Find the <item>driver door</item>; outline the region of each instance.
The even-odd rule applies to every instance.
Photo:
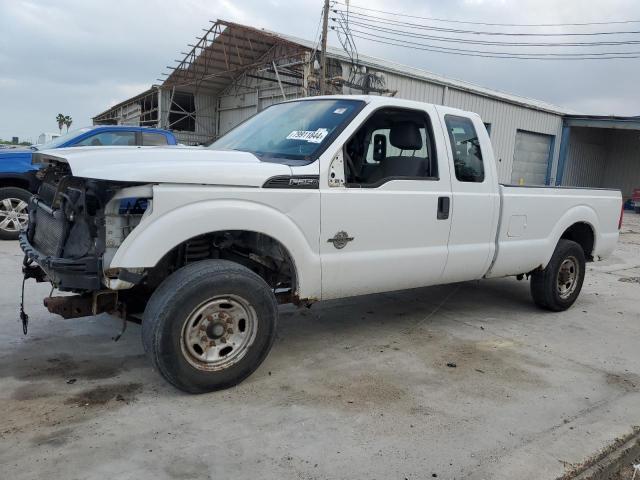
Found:
[[[447,154],[442,147],[443,141],[435,141],[434,134],[442,135],[434,108],[427,106],[423,110],[405,109],[379,109],[371,112],[368,118],[350,139],[336,151],[328,152],[321,159],[320,195],[321,199],[321,225],[320,252],[322,268],[322,298],[326,299],[425,286],[438,283],[441,279],[448,258],[448,240],[451,221],[449,214],[451,191]],[[379,165],[362,165],[362,169],[352,165],[358,160],[346,156],[344,147],[361,133],[363,128],[371,131],[362,137],[369,138],[369,145],[363,145],[362,152],[370,151],[370,144],[373,132],[388,131],[386,155]],[[375,176],[375,184],[363,179],[354,182],[350,175],[350,169],[373,170],[381,169]],[[410,173],[411,165],[420,163],[416,158],[424,158],[431,166],[421,175],[410,174],[397,176],[393,172]],[[416,138],[403,139],[402,124],[413,130],[419,127],[422,143],[419,149]],[[341,175],[345,175],[345,184],[335,180]]]

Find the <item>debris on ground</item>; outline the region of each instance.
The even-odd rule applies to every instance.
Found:
[[[622,277],[618,279],[620,282],[633,283],[639,283],[640,285],[640,277]]]

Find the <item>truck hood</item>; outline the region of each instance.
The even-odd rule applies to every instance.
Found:
[[[234,151],[219,151],[202,148],[175,147],[93,147],[76,147],[38,152],[34,154],[34,163],[47,163],[55,161],[68,163],[74,176],[88,178],[116,181],[154,183],[172,183],[247,186],[262,186],[269,177],[292,174],[289,166],[276,163],[263,162],[251,153]]]

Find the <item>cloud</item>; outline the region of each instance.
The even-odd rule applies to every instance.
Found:
[[[120,0],[116,2],[91,2],[84,0],[0,0],[0,129],[1,139],[16,135],[33,138],[43,131],[56,130],[55,115],[60,112],[72,115],[76,126],[89,124],[93,115],[149,87],[185,50],[212,20],[221,18],[310,39],[315,34],[320,17],[321,4],[319,0],[284,1],[280,0],[181,0]],[[501,90],[547,101],[590,113],[639,114],[640,104],[635,81],[640,75],[640,62],[633,60],[601,62],[545,62],[471,58],[405,49],[356,39],[360,52]],[[378,0],[357,0],[350,3],[369,8],[402,12],[417,16],[509,23],[548,23],[640,19],[640,2],[632,0],[608,0],[606,9],[596,0],[460,0],[439,1],[401,0],[391,3]],[[330,44],[338,45],[336,38],[330,35]]]

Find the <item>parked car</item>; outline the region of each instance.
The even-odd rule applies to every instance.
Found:
[[[171,132],[163,130],[143,127],[129,126],[93,126],[79,129],[58,137],[47,143],[26,148],[7,150],[0,152],[0,240],[14,240],[18,238],[18,232],[27,224],[27,204],[31,194],[36,192],[41,181],[35,176],[39,166],[32,164],[33,154],[39,151],[69,147],[122,145],[126,146],[147,145],[176,145],[176,139]]]
[[[640,188],[637,188],[633,190],[632,199],[634,207],[635,212],[640,214]]]
[[[510,186],[499,183],[490,139],[480,116],[457,109],[386,97],[334,96],[291,101],[269,107],[204,149],[67,149],[36,154],[36,160],[46,165],[44,183],[30,204],[28,230],[20,234],[20,243],[28,261],[23,274],[77,295],[47,297],[47,309],[68,318],[110,312],[141,319],[143,346],[158,371],[173,385],[188,392],[204,392],[232,386],[250,375],[264,359],[274,341],[279,302],[307,305],[322,300],[486,278],[511,276],[530,277],[533,302],[548,311],[564,311],[576,301],[585,279],[585,262],[609,256],[618,242],[622,197],[617,190]],[[128,210],[119,208],[124,198],[141,200]]]

